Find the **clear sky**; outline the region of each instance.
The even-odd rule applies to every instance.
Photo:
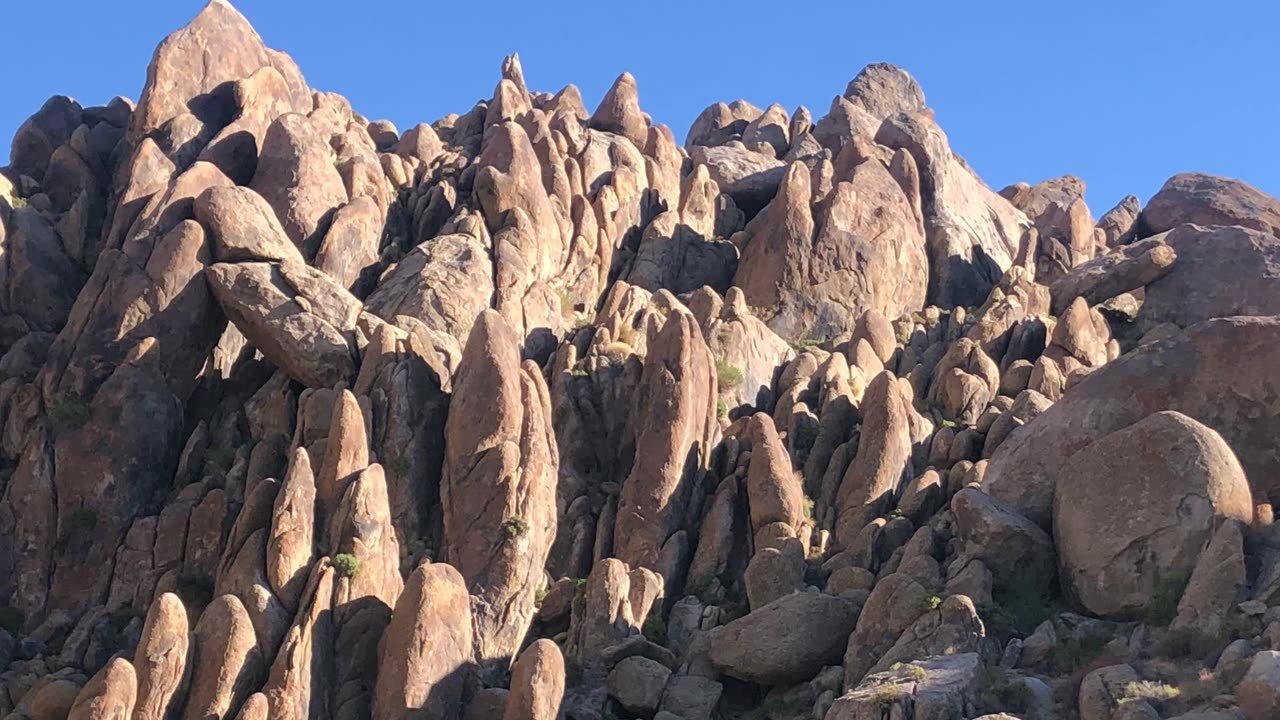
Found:
[[[808,106],[818,118],[863,65],[882,60],[903,66],[916,76],[956,149],[995,190],[1018,180],[1031,182],[1070,173],[1084,178],[1095,217],[1130,192],[1145,200],[1174,172],[1196,170],[1240,178],[1280,196],[1280,3],[1269,0],[956,0],[792,2],[541,2],[401,0],[240,0],[236,3],[271,46],[293,55],[312,87],[344,93],[367,118],[391,118],[401,129],[467,108],[492,94],[503,55],[519,51],[531,89],[553,91],[572,81],[592,108],[618,73],[628,69],[637,77],[642,108],[682,138],[695,116],[710,103],[742,97],[758,105]],[[0,0],[7,68],[0,92],[0,164],[7,161],[9,141],[19,124],[51,94],[69,94],[85,104],[103,103],[117,93],[137,98],[154,45],[200,10],[203,0]]]

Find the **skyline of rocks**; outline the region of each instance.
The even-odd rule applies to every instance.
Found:
[[[492,96],[463,113],[404,129],[359,115],[341,95],[313,91],[289,56],[270,49],[229,2],[216,0],[157,46],[141,97],[92,108],[55,95],[20,128],[0,180],[0,719],[345,719],[956,720],[1020,718],[1262,720],[1280,708],[1280,536],[1274,522],[1280,437],[1280,201],[1234,179],[1179,173],[1144,207],[1131,196],[1095,221],[1075,176],[992,190],[955,154],[914,78],[891,64],[867,65],[821,115],[736,102],[708,106],[681,144],[642,111],[634,78],[624,72],[593,111],[572,85],[553,93],[529,91],[518,56],[504,60]]]

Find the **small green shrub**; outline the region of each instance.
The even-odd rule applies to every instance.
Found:
[[[824,340],[811,337],[807,337],[802,339],[796,340],[790,343],[793,349],[794,349],[798,352],[802,352],[807,349],[821,346]]]
[[[221,447],[212,447],[207,449],[204,456],[203,471],[203,476],[221,476],[226,474],[231,468],[234,462],[236,453],[233,448]]]
[[[90,408],[88,402],[82,398],[71,393],[56,393],[48,409],[49,418],[56,432],[68,432],[81,428],[90,419]]]
[[[1102,656],[1108,639],[1100,635],[1088,635],[1081,638],[1072,637],[1060,643],[1054,649],[1051,655],[1051,666],[1060,673],[1073,673],[1085,667]]]
[[[906,696],[906,690],[899,684],[890,683],[878,687],[874,692],[872,700],[874,706],[881,711],[887,711],[897,702]]]
[[[69,525],[72,530],[91,530],[95,528],[98,521],[98,517],[96,511],[83,505],[72,510],[69,519]]]
[[[1127,683],[1124,687],[1122,701],[1144,700],[1157,705],[1179,697],[1181,692],[1178,688],[1158,681],[1142,680]]]
[[[389,464],[389,468],[396,477],[403,479],[407,479],[410,471],[410,462],[407,456],[402,454],[392,460]]]
[[[12,635],[17,636],[21,631],[24,621],[24,616],[21,610],[12,606],[4,605],[0,605],[0,628]]]
[[[27,199],[16,195],[6,198],[5,198],[12,209],[15,210],[28,207],[29,203]]]
[[[1169,628],[1157,642],[1155,650],[1157,654],[1163,657],[1173,659],[1207,656],[1220,646],[1227,643],[1220,637],[1205,633],[1195,628],[1189,627],[1181,628]]]
[[[938,609],[944,600],[938,595],[933,595],[929,597],[928,601],[930,609]]]
[[[1189,574],[1179,573],[1158,579],[1150,601],[1144,611],[1144,621],[1147,625],[1163,627],[1169,625],[1176,617],[1178,604],[1189,581]]]
[[[698,576],[691,576],[686,580],[685,587],[685,593],[689,595],[693,595],[705,600],[712,587],[713,577],[706,575],[700,575]]]
[[[191,608],[199,608],[207,606],[213,600],[214,584],[213,579],[206,575],[193,573],[183,573],[177,578],[175,592],[183,601],[185,605]]]
[[[335,569],[340,577],[353,578],[358,577],[360,570],[360,565],[359,558],[349,553],[340,553],[333,557],[333,565]]]
[[[1049,592],[1037,586],[1034,578],[1027,576],[1018,576],[1002,587],[997,587],[993,593],[993,607],[984,605],[990,613],[997,636],[1004,638],[1015,636],[1024,637],[1033,633],[1040,624],[1054,615],[1057,609],[1056,602]]]
[[[907,677],[917,682],[920,682],[926,679],[928,675],[927,671],[919,665],[911,664],[894,663],[890,668],[891,671],[901,671]]]
[[[715,367],[718,381],[718,385],[721,392],[727,392],[741,385],[744,379],[742,370],[730,364],[723,358],[717,358]]]
[[[131,605],[124,605],[111,612],[110,617],[110,622],[114,631],[118,633],[123,631],[127,625],[135,619],[143,616],[142,613]]]
[[[644,637],[652,642],[663,646],[667,645],[668,637],[668,633],[666,624],[660,613],[656,611],[651,613],[644,623],[642,630]]]
[[[530,528],[528,522],[523,518],[519,516],[512,516],[505,519],[502,524],[503,531],[510,537],[514,538],[522,536],[528,533]]]
[[[588,377],[589,375],[588,371],[584,368],[575,368],[570,371],[570,375],[573,377]]]
[[[728,407],[724,400],[718,399],[716,403],[716,408],[717,418],[728,418]]]
[[[581,682],[584,672],[582,666],[575,656],[569,655],[565,655],[564,659],[565,671],[565,683],[567,687],[572,687]]]
[[[1011,676],[1002,668],[991,666],[983,669],[979,678],[979,686],[975,697],[978,713],[997,713],[1001,712],[1016,713],[1024,716],[1034,710],[1034,699],[1026,685]]]

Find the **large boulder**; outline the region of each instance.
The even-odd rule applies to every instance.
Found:
[[[213,294],[229,318],[256,349],[297,381],[311,387],[327,387],[352,380],[358,365],[357,323],[364,314],[361,303],[326,274],[293,259],[278,263],[259,262],[221,263],[209,266],[205,274]]]
[[[1022,183],[1005,188],[1000,194],[1025,213],[1038,231],[1039,248],[1036,278],[1041,282],[1047,284],[1075,266],[1092,258],[1095,250],[1094,221],[1084,199],[1085,183],[1077,177],[1069,175],[1044,181],[1033,186]]]
[[[1038,589],[1048,589],[1056,573],[1054,548],[1050,536],[1037,525],[980,489],[966,487],[957,492],[950,504],[956,535],[961,543],[957,568],[972,560],[980,560],[990,571],[997,586],[1003,587],[1022,582]]]
[[[555,488],[558,471],[557,447],[552,429],[549,394],[541,372],[531,361],[521,362],[517,336],[496,311],[484,311],[473,326],[453,386],[453,397],[445,429],[445,463],[441,490],[446,558],[459,570],[472,595],[477,659],[486,671],[503,674],[514,659],[535,612],[535,594],[543,579],[543,569],[557,528]]]
[[[470,600],[462,576],[450,565],[438,563],[420,566],[409,578],[398,600],[384,635],[371,716],[377,720],[406,720],[410,718],[431,718],[435,720],[458,720],[461,716],[463,692],[473,656]]]
[[[1162,582],[1191,574],[1200,553],[1224,519],[1251,520],[1253,508],[1246,476],[1228,445],[1216,432],[1179,412],[1157,412],[1126,428],[1110,434],[1082,448],[1067,460],[1055,489],[1054,532],[1064,595],[1094,615],[1118,618],[1135,616],[1147,606]]]
[[[465,342],[477,317],[493,303],[493,264],[482,244],[471,235],[458,233],[438,237],[421,244],[411,251],[384,276],[365,302],[368,311],[390,322],[398,315],[407,315],[423,322],[429,329],[447,333],[461,343]]]
[[[819,593],[807,592],[788,595],[712,631],[710,637],[710,660],[719,671],[734,678],[767,685],[785,685],[812,679],[825,665],[839,664],[848,636],[858,619],[857,605],[845,599]]]
[[[165,38],[156,49],[148,69],[146,82],[131,120],[130,134],[135,141],[160,129],[173,119],[187,113],[193,114],[204,128],[205,142],[220,128],[231,121],[230,112],[234,107],[228,92],[235,81],[251,76],[262,67],[274,67],[297,86],[294,93],[295,112],[310,112],[309,95],[292,61],[269,50],[246,19],[225,0],[213,0],[186,26]]]
[[[1142,210],[1139,220],[1139,238],[1162,233],[1186,223],[1208,226],[1217,225],[1236,225],[1280,237],[1280,201],[1239,180],[1199,173],[1183,173],[1171,177]]]
[[[665,543],[683,525],[691,494],[704,475],[719,429],[716,419],[716,368],[695,318],[687,311],[673,310],[648,347],[639,386],[635,389],[622,454],[632,456],[632,467],[621,488],[614,533],[614,556],[633,566],[656,568]]]
[[[1238,315],[1280,315],[1280,236],[1252,229],[1237,227],[1205,227],[1184,225],[1152,239],[1162,239],[1177,256],[1177,262],[1157,279],[1147,285],[1145,300],[1136,319],[1139,327],[1146,330],[1166,322],[1185,327],[1211,318]]]
[[[1068,469],[1070,457],[1088,444],[1162,410],[1176,410],[1216,430],[1236,454],[1258,497],[1280,499],[1280,456],[1280,403],[1270,400],[1274,395],[1274,369],[1280,358],[1280,318],[1236,317],[1211,320],[1167,339],[1148,344],[1092,372],[1041,415],[1014,433],[995,451],[983,479],[984,490],[1045,528],[1050,528],[1055,481]]]
[[[979,690],[983,665],[979,654],[969,652],[935,656],[913,663],[905,664],[888,671],[871,675],[835,701],[825,716],[827,720],[879,720],[883,718],[904,718],[918,720],[965,720],[973,716],[970,709]]]
[[[894,155],[888,164],[873,158],[857,164],[817,205],[808,169],[798,161],[789,165],[781,188],[743,252],[734,281],[742,289],[750,306],[762,308],[771,327],[785,337],[797,339],[832,337],[851,329],[862,312],[872,308],[892,318],[922,309],[930,270],[918,206],[919,177],[913,158],[904,151]]]
[[[749,150],[739,142],[733,142],[726,145],[715,147],[693,147],[689,155],[696,162],[707,166],[710,176],[716,183],[721,191],[733,199],[735,204],[749,217],[753,217],[774,198],[786,172],[786,165],[780,160]]]
[[[946,136],[928,112],[898,113],[887,118],[876,134],[875,141],[892,149],[904,149],[911,154],[919,171],[921,196],[930,267],[928,294],[928,303],[947,307],[957,305],[972,306],[981,305],[1007,269],[1015,265],[1027,265],[1032,250],[1028,247],[1031,224],[1025,215],[1005,199],[988,188],[968,166],[952,152]]]

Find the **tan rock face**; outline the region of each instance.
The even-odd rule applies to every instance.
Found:
[[[186,611],[180,599],[172,593],[165,593],[154,602],[148,614],[134,659],[137,684],[137,694],[133,718],[137,720],[162,720],[182,707],[185,696],[185,675],[187,668],[190,630]]]
[[[1272,315],[1280,313],[1280,295],[1275,288],[1280,277],[1280,236],[1256,230],[1237,227],[1210,228],[1191,226],[1182,226],[1158,236],[1179,258],[1166,273],[1149,283],[1137,323],[1145,331],[1166,322],[1185,328],[1207,319],[1237,315]]]
[[[280,490],[276,496],[272,513],[270,534],[266,556],[266,572],[272,588],[288,610],[296,609],[307,579],[314,553],[314,534],[316,486],[308,454],[304,448],[297,448],[291,456],[289,466]]]
[[[1218,431],[1240,461],[1256,495],[1275,498],[1278,489],[1272,481],[1276,453],[1268,427],[1280,431],[1279,411],[1261,398],[1271,396],[1273,346],[1280,340],[1280,324],[1269,318],[1227,318],[1208,321],[1174,337],[1139,348],[1092,373],[1034,421],[1002,443],[992,458],[983,482],[983,489],[1047,529],[1051,524],[1054,485],[1067,466],[1071,455],[1095,440],[1130,425],[1155,412],[1174,409]]]
[[[128,720],[132,719],[137,693],[137,678],[132,664],[122,658],[114,658],[88,682],[81,691],[67,716],[68,720]]]
[[[836,537],[844,547],[851,546],[865,525],[888,511],[903,483],[910,479],[911,465],[911,417],[914,413],[908,393],[890,373],[885,372],[875,377],[868,386],[862,403],[863,425],[858,450],[841,483],[837,500]]]
[[[266,132],[256,170],[251,186],[275,212],[288,237],[308,259],[315,257],[331,215],[349,199],[341,176],[335,166],[333,151],[321,133],[307,117],[296,114],[288,114],[277,118]]]
[[[531,362],[521,364],[518,340],[497,312],[487,311],[476,320],[454,380],[453,398],[445,431],[446,460],[441,490],[447,559],[458,568],[474,600],[476,658],[486,667],[505,671],[514,657],[534,612],[534,597],[556,529],[555,486],[559,459],[552,428],[549,394],[540,372]]]
[[[243,263],[220,263],[209,267],[205,276],[214,295],[230,319],[254,346],[297,380],[312,387],[326,387],[353,378],[357,366],[356,325],[363,311],[360,302],[322,272],[297,262],[272,263],[247,262]]]
[[[234,718],[243,703],[263,681],[266,669],[251,620],[240,600],[233,595],[224,595],[214,600],[205,610],[193,631],[192,642],[193,648],[189,691],[185,707],[185,718],[216,718],[223,720]]]
[[[1023,184],[1012,186],[1001,191],[1001,195],[1026,214],[1039,233],[1040,253],[1036,275],[1040,282],[1048,284],[1074,267],[1092,258],[1095,252],[1094,221],[1084,199],[1085,185],[1080,178],[1068,175],[1039,183],[1033,186]]]
[[[393,612],[390,624],[385,632],[374,697],[372,717],[376,720],[398,720],[407,718],[458,719],[462,714],[462,696],[466,676],[474,656],[470,614],[471,601],[462,576],[450,565],[437,563],[421,566],[411,574]]]
[[[673,312],[649,345],[640,384],[635,392],[623,454],[633,457],[631,470],[622,486],[615,529],[614,556],[633,566],[656,567],[664,545],[684,520],[683,513],[694,487],[704,474],[717,432],[715,399],[717,383],[713,359],[694,318],[688,313]]]
[[[925,233],[930,265],[928,301],[943,306],[981,304],[1005,270],[1014,265],[1024,265],[1029,254],[1028,239],[1029,222],[1023,213],[984,185],[978,177],[951,152],[946,136],[928,115],[918,113],[890,117],[880,128],[875,137],[876,142],[893,149],[903,149],[911,154],[919,171]]]
[[[1236,225],[1274,236],[1280,236],[1280,201],[1239,180],[1198,173],[1183,173],[1171,177],[1142,211],[1139,221],[1139,238],[1165,232],[1185,223],[1205,226],[1224,225]]]
[[[392,269],[366,301],[368,311],[390,322],[398,315],[407,315],[423,322],[429,328],[447,333],[462,343],[466,341],[476,317],[493,302],[493,266],[482,244],[469,234],[453,234],[436,238],[415,248]]]
[[[216,91],[224,84],[248,77],[260,68],[273,66],[277,61],[269,52],[246,19],[227,2],[212,2],[185,27],[166,38],[156,50],[148,70],[146,83],[131,123],[130,133],[135,139],[151,134],[179,115],[192,111],[207,126],[211,125],[208,136],[232,119],[219,117],[219,101]],[[211,47],[217,47],[219,52],[209,53]]]
[[[1068,459],[1054,493],[1054,532],[1064,593],[1092,613],[1112,618],[1140,613],[1149,603],[1161,579],[1190,575],[1199,554],[1213,536],[1214,528],[1226,518],[1248,522],[1254,515],[1247,478],[1229,446],[1215,431],[1178,412],[1159,412],[1089,444]]]
[[[763,413],[757,413],[748,420],[747,435],[751,439],[752,453],[747,478],[747,491],[751,514],[752,528],[756,532],[772,523],[783,523],[794,530],[798,529],[803,516],[804,493],[798,476],[792,469],[790,459],[779,438],[771,418]]]
[[[558,717],[565,686],[564,659],[558,646],[552,641],[544,638],[535,642],[522,652],[512,668],[511,690],[502,720],[554,720]]]

